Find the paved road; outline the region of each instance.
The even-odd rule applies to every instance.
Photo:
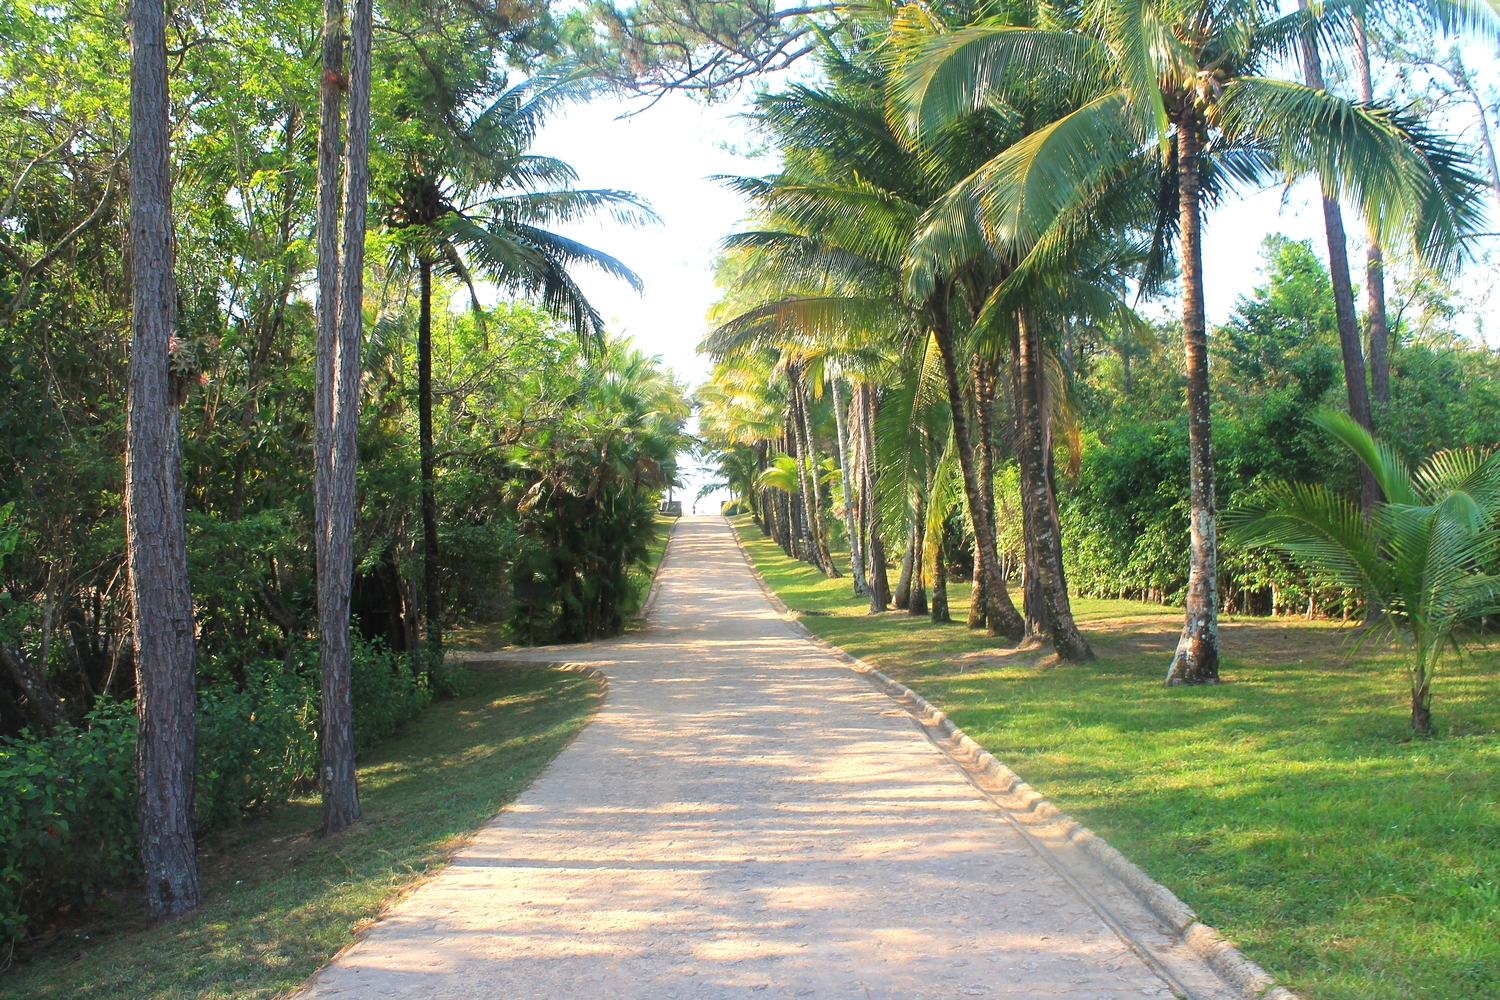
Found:
[[[566,659],[594,663],[609,675],[608,699],[596,719],[513,805],[495,818],[447,868],[412,894],[312,983],[316,998],[465,998],[471,1000],[800,997],[899,1000],[958,997],[1065,997],[1093,1000],[1170,996],[1171,992],[935,748],[891,701],[776,615],[748,570],[724,520],[680,520],[660,576],[652,629],[624,639],[566,650]]]

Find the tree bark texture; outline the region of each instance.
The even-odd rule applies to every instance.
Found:
[[[126,534],[137,679],[137,765],[140,850],[148,917],[158,922],[196,909],[200,900],[194,833],[194,795],[196,752],[196,676],[195,631],[186,549],[179,411],[172,384],[170,352],[176,332],[177,310],[171,192],[169,101],[164,7],[160,0],[132,0],[130,8],[131,98],[129,239],[131,250],[132,336],[128,382],[125,493]]]
[[[1388,330],[1383,259],[1383,252],[1378,232],[1373,225],[1367,225],[1366,298],[1371,392],[1376,403],[1382,406],[1390,403],[1390,384]],[[1374,98],[1365,15],[1357,9],[1353,17],[1354,39],[1354,66],[1360,101],[1370,104]]]
[[[793,420],[800,447],[799,474],[804,495],[804,502],[810,545],[809,561],[831,579],[840,576],[833,562],[827,543],[825,527],[823,523],[818,480],[818,459],[813,437],[810,412],[811,403],[802,370],[796,369],[793,387],[794,406]]]
[[[966,413],[966,401],[960,384],[951,327],[943,305],[931,310],[933,332],[943,362],[956,447],[964,481],[966,499],[972,513],[985,511]],[[985,613],[990,634],[1020,640],[1025,636],[1025,622],[1012,603],[1000,572],[993,528],[984,516],[972,517],[980,556],[979,571],[985,576],[983,595],[988,602]]]
[[[874,425],[877,402],[875,386],[863,383],[856,391],[862,446],[861,450],[862,508],[867,574],[871,613],[882,613],[891,604],[891,595],[886,563],[887,558],[882,539],[876,487],[878,477],[876,445]]]
[[[917,530],[914,524],[909,526],[907,544],[904,551],[902,563],[893,599],[893,606],[898,610],[909,610],[914,568]]]
[[[944,558],[942,539],[945,533],[940,526],[934,541],[932,555],[932,589],[929,616],[932,623],[949,623],[952,621],[949,608],[947,586],[947,574]]]
[[[849,546],[854,596],[859,597],[868,594],[862,556],[862,547],[855,516],[856,498],[853,479],[850,473],[850,453],[853,449],[853,442],[848,433],[849,429],[838,378],[834,377],[831,382],[838,446],[838,456],[844,500],[844,520]]]
[[[1218,683],[1216,510],[1209,379],[1202,268],[1199,122],[1194,108],[1180,110],[1175,124],[1178,153],[1181,262],[1183,292],[1182,319],[1185,345],[1190,456],[1190,570],[1185,602],[1185,625],[1166,678],[1167,685]]]
[[[372,0],[355,0],[350,20],[347,137],[345,145],[341,243],[337,268],[337,291],[330,330],[324,329],[325,314],[320,314],[318,374],[327,378],[316,394],[317,469],[323,513],[318,529],[318,597],[320,656],[322,678],[321,779],[324,835],[336,834],[358,820],[360,813],[352,729],[350,602],[352,583],[362,320],[364,249],[369,176],[368,165],[372,15]],[[342,30],[325,7],[325,30]],[[333,235],[319,232],[319,264],[325,264],[322,242]],[[320,191],[320,222],[326,192]],[[325,87],[331,81],[325,66]],[[331,48],[325,38],[325,57]]]
[[[1060,526],[1057,520],[1053,481],[1049,472],[1051,450],[1040,330],[1020,313],[1012,329],[1012,352],[1017,373],[1017,419],[1023,501],[1027,516],[1028,584],[1026,597],[1031,598],[1031,576],[1035,574],[1041,626],[1060,658],[1075,662],[1090,662],[1095,656],[1073,620],[1061,556]]]
[[[442,644],[442,615],[440,585],[440,559],[435,482],[432,370],[432,262],[424,259],[419,262],[420,294],[418,344],[419,441],[424,547],[424,602],[426,606],[426,640],[430,657],[439,656]]]
[[[1346,235],[1338,200],[1325,192],[1321,199],[1338,331],[1345,377],[1346,393],[1350,415],[1366,430],[1372,430],[1369,393],[1365,375],[1365,365],[1353,296]],[[1324,89],[1320,58],[1315,39],[1305,35],[1302,40],[1304,80],[1313,89]],[[1359,462],[1361,505],[1367,513],[1382,499],[1374,475]],[[1299,7],[1306,10],[1307,0],[1299,0]]]
[[[998,538],[997,508],[994,495],[995,439],[994,404],[995,367],[993,361],[976,355],[973,373],[976,421],[978,430],[976,457],[979,467],[980,488],[984,503],[984,515],[992,533]],[[970,604],[966,627],[976,630],[988,627],[985,609],[989,604],[983,574],[979,572],[980,551],[976,533],[973,554],[974,569]],[[970,511],[971,527],[975,513]]]
[[[913,512],[913,528],[912,569],[907,609],[908,614],[913,617],[926,616],[929,612],[925,575],[926,569],[925,533],[924,529],[926,510],[919,497]]]

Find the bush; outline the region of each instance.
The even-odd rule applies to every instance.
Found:
[[[31,913],[43,913],[68,904],[92,902],[104,885],[134,870],[136,835],[134,755],[136,741],[135,720],[131,705],[107,702],[90,714],[83,730],[66,725],[43,737],[24,731],[17,737],[0,738],[0,926],[4,939],[23,936]]]
[[[403,723],[413,717],[432,700],[423,666],[425,659],[422,650],[409,654],[399,654],[380,641],[368,642],[354,635],[351,682],[354,710],[354,739],[357,750],[367,749],[397,731]]]
[[[85,727],[61,726],[49,734],[0,738],[0,941],[23,936],[34,919],[67,906],[93,903],[103,888],[136,877],[136,725],[132,703],[107,702],[87,717]],[[316,786],[320,692],[313,649],[307,648],[289,664],[266,660],[246,666],[242,685],[220,684],[200,691],[195,798],[197,831],[200,835],[240,822],[251,810]],[[365,751],[393,733],[431,701],[431,685],[453,693],[461,688],[462,673],[442,672],[430,686],[423,654],[397,654],[381,643],[354,638],[351,680],[356,748]]]

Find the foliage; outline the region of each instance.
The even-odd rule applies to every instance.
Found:
[[[26,731],[0,739],[0,830],[5,850],[0,857],[0,914],[5,938],[24,935],[29,922],[62,906],[94,905],[102,891],[135,872],[136,816],[135,719],[132,705],[110,700],[91,712],[81,727],[64,726],[42,735]],[[246,667],[244,685],[210,687],[200,695],[195,807],[199,835],[237,824],[258,807],[277,803],[316,784],[319,751],[316,736],[320,690],[312,648],[300,647],[298,662],[263,661]],[[355,638],[352,679],[356,746],[363,754],[391,735],[430,702],[427,674],[416,653],[406,655]]]
[[[541,669],[475,670],[466,695],[433,704],[392,739],[360,756],[359,783],[364,820],[335,838],[319,837],[319,804],[315,794],[302,794],[262,819],[205,839],[202,909],[160,928],[148,925],[130,895],[119,894],[103,908],[71,915],[54,935],[17,950],[3,981],[5,993],[41,1000],[177,1000],[207,996],[229,1000],[262,1000],[294,991],[384,911],[451,857],[474,833],[529,785],[590,719],[598,703],[599,685],[584,675]]]
[[[92,711],[83,730],[66,727],[37,737],[25,730],[18,737],[0,737],[0,927],[6,940],[23,935],[30,914],[64,904],[93,903],[104,884],[133,870],[136,830],[135,807],[135,719],[129,708],[112,702]]]
[[[1385,499],[1368,512],[1324,486],[1280,482],[1266,485],[1258,502],[1233,511],[1228,521],[1245,544],[1275,547],[1310,572],[1368,594],[1370,604],[1384,611],[1374,627],[1390,632],[1405,651],[1412,685],[1412,726],[1419,734],[1430,731],[1431,684],[1444,651],[1457,644],[1456,631],[1463,624],[1500,611],[1500,577],[1489,572],[1500,552],[1500,453],[1482,454],[1471,449],[1442,451],[1431,456],[1414,471],[1345,414],[1325,410],[1317,423],[1341,440],[1372,471]]]

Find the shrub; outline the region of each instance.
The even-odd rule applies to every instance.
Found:
[[[134,870],[136,827],[134,762],[136,735],[132,706],[108,701],[88,716],[85,729],[65,725],[42,737],[23,730],[17,737],[0,738],[0,927],[5,939],[23,935],[31,914],[48,912],[62,905],[92,902],[104,885]]]
[[[85,727],[61,726],[49,734],[0,738],[0,940],[25,936],[28,924],[65,906],[93,903],[103,888],[136,877],[136,725],[132,703],[107,702],[87,717]],[[295,792],[315,787],[318,762],[317,728],[321,691],[309,647],[287,662],[261,661],[246,666],[241,685],[221,684],[200,691],[195,802],[198,835],[238,823],[255,807],[282,801]],[[398,654],[382,643],[354,638],[351,680],[356,748],[365,751],[390,735],[430,702],[434,685],[449,694],[461,690],[462,672],[437,672],[430,684],[423,654]]]

